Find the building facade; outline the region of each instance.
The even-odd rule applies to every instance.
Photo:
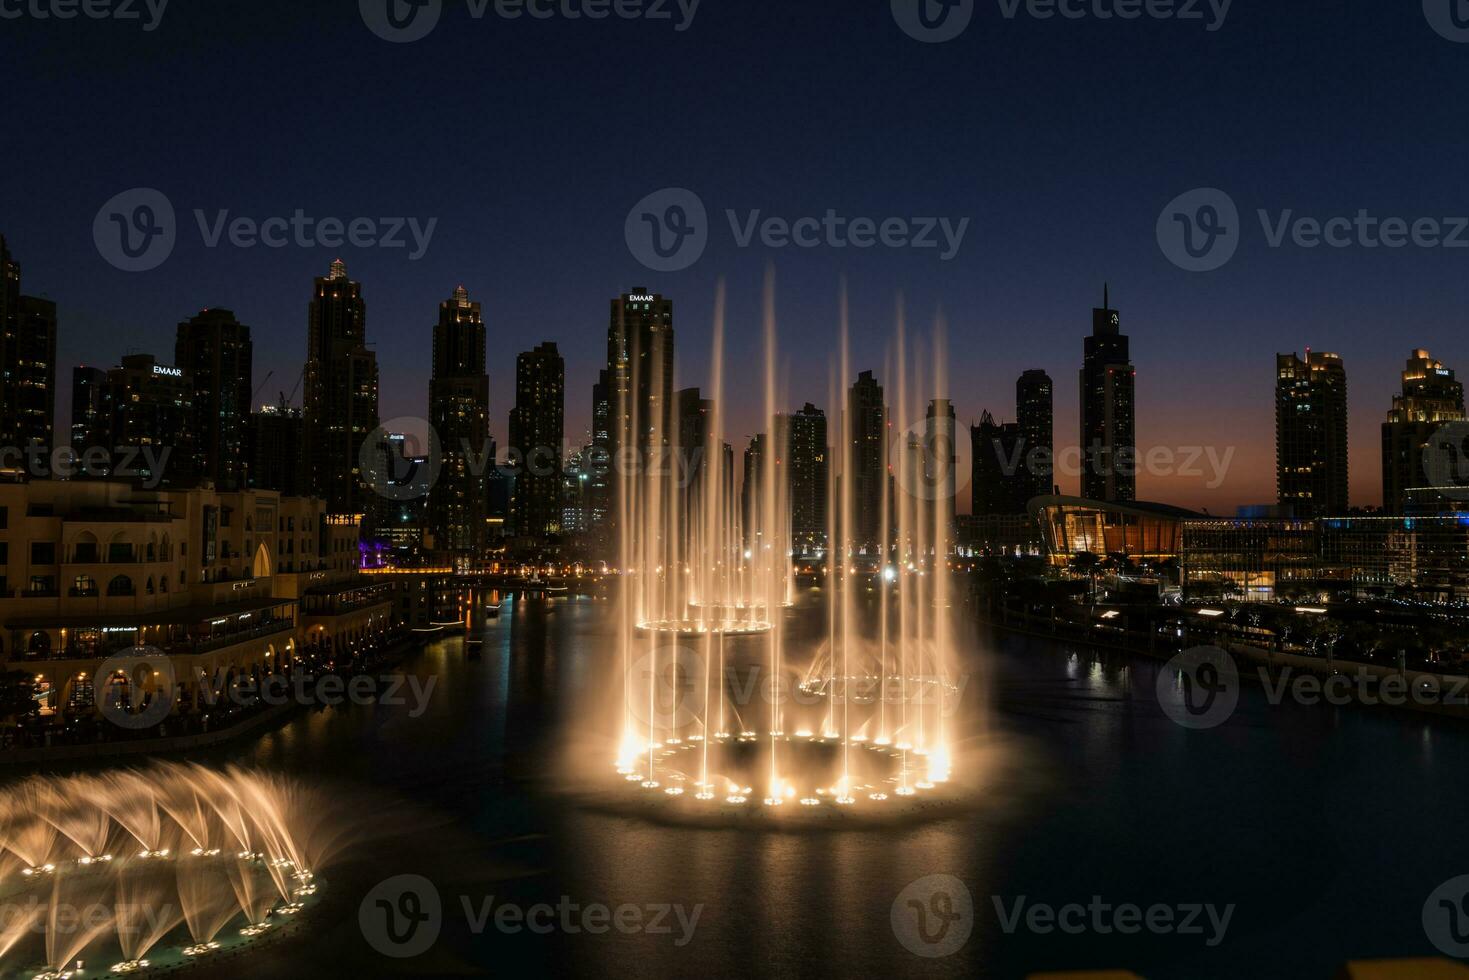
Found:
[[[1129,338],[1120,332],[1120,313],[1110,307],[1108,291],[1104,289],[1104,306],[1092,311],[1092,334],[1085,339],[1083,366],[1080,373],[1080,435],[1083,465],[1081,492],[1083,497],[1110,502],[1126,502],[1136,499],[1135,370],[1130,360]]]
[[[467,291],[460,285],[451,298],[442,302],[433,337],[433,372],[430,382],[429,419],[438,437],[441,462],[438,477],[429,492],[428,508],[432,548],[460,558],[477,559],[486,548],[486,470],[493,457],[489,433],[489,384],[486,369],[486,331],[479,302],[470,302]]]
[[[327,276],[315,278],[308,319],[307,359],[303,376],[304,394],[303,456],[309,493],[325,500],[331,514],[359,514],[374,510],[374,499],[365,481],[360,461],[363,445],[379,424],[378,403],[378,368],[375,354],[368,349],[366,337],[367,312],[360,283],[349,279],[344,262],[335,260]]]
[[[30,673],[42,716],[93,713],[106,685],[139,683],[118,665],[143,647],[166,655],[167,669],[156,670],[131,697],[158,695],[165,684],[174,699],[171,715],[198,712],[222,678],[268,674],[302,665],[322,666],[344,661],[393,634],[391,583],[366,580],[357,572],[357,528],[334,525],[321,501],[261,491],[222,492],[204,489],[144,492],[130,483],[96,480],[0,484],[0,669]]]
[[[253,350],[249,326],[239,323],[231,310],[207,309],[177,326],[174,362],[192,382],[194,474],[221,490],[238,490],[248,487],[250,458],[246,450],[250,440]]]
[[[1290,507],[1297,518],[1345,512],[1349,507],[1347,384],[1345,369],[1339,355],[1307,350],[1304,359],[1293,353],[1277,355],[1276,404],[1277,482],[1279,504]]]
[[[1463,439],[1469,432],[1465,431],[1435,450],[1435,436],[1447,423],[1462,423],[1466,421],[1463,384],[1456,380],[1454,372],[1423,349],[1413,351],[1401,376],[1401,393],[1393,395],[1393,404],[1382,427],[1382,455],[1384,510],[1390,514],[1404,514],[1408,509],[1410,490],[1430,488],[1457,475]],[[1413,510],[1421,512],[1423,502],[1420,498]],[[1461,489],[1455,496],[1468,497]]]
[[[564,421],[564,362],[554,342],[546,342],[517,357],[515,406],[510,415],[509,427],[510,447],[516,470],[512,512],[516,537],[542,538],[561,534]]]
[[[809,402],[801,410],[788,416],[785,423],[789,433],[788,468],[792,543],[796,556],[813,556],[825,552],[827,535],[829,479],[829,448],[826,416],[823,411]]]
[[[883,550],[879,544],[883,522],[885,492],[888,479],[888,421],[883,389],[871,371],[862,371],[848,391],[844,437],[848,442],[846,462],[852,472],[842,474],[843,481],[850,481],[854,511],[853,526],[848,536],[859,550],[873,555]]]

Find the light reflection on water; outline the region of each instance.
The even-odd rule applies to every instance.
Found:
[[[341,873],[336,917],[316,946],[271,952],[262,964],[287,975],[342,967],[379,972],[394,965],[362,951],[354,899],[390,873],[420,873],[437,882],[450,915],[439,945],[413,967],[428,974],[517,970],[604,977],[843,976],[1020,976],[1027,970],[1127,967],[1147,977],[1327,976],[1350,956],[1428,955],[1419,919],[1423,897],[1469,860],[1469,849],[1450,831],[1469,809],[1469,788],[1442,773],[1469,768],[1469,740],[1462,726],[1435,726],[1415,716],[1266,704],[1259,689],[1247,688],[1232,721],[1212,731],[1185,731],[1165,718],[1153,696],[1159,664],[1006,635],[974,642],[969,666],[989,682],[969,684],[964,697],[993,700],[992,725],[1013,745],[1025,780],[1000,787],[975,810],[937,822],[837,832],[780,833],[667,826],[572,806],[558,790],[558,757],[566,732],[592,732],[600,722],[587,705],[605,696],[613,633],[607,601],[517,597],[484,626],[478,659],[466,656],[463,638],[444,637],[404,664],[405,673],[437,683],[427,713],[410,719],[407,707],[355,706],[312,711],[214,758],[378,788],[385,803],[405,800],[422,809],[422,832]],[[1001,933],[991,899],[1050,902],[1209,902],[1238,905],[1226,942],[1216,950],[1182,937]],[[681,948],[667,935],[470,934],[458,896],[498,901],[704,905],[695,939]],[[947,960],[919,960],[900,947],[889,925],[890,904],[910,881],[935,873],[955,873],[971,889],[978,920],[968,945]]]

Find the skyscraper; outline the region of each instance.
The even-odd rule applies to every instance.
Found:
[[[255,489],[274,490],[286,496],[300,496],[305,494],[301,455],[304,425],[301,410],[286,405],[283,398],[281,404],[265,406],[251,416],[250,486]]]
[[[757,530],[760,524],[761,512],[761,490],[764,467],[767,455],[767,437],[763,432],[752,437],[743,455],[743,480],[741,490],[741,500],[742,530],[746,549],[755,547]]]
[[[366,308],[359,283],[348,278],[345,264],[339,259],[332,263],[328,275],[314,279],[314,293],[309,309],[307,360],[304,375],[303,457],[310,493],[325,499],[330,514],[361,514],[375,509],[358,462],[362,445],[378,425],[378,368],[375,354],[366,348]]]
[[[433,333],[433,365],[429,397],[429,419],[440,440],[441,466],[439,476],[429,493],[429,526],[435,550],[477,556],[486,547],[487,467],[494,455],[489,446],[489,385],[486,369],[486,331],[479,302],[471,302],[462,285],[440,307],[439,318]]]
[[[233,491],[246,488],[250,460],[245,450],[248,441],[251,409],[253,348],[249,327],[238,322],[233,312],[223,309],[206,309],[177,326],[174,363],[193,381],[195,455],[194,469],[202,479],[211,480],[220,491]]]
[[[13,380],[11,376],[20,312],[20,269],[9,251],[4,237],[0,234],[0,440],[9,445],[15,445],[15,423],[8,403],[13,386]]]
[[[1455,379],[1454,371],[1445,367],[1425,350],[1415,349],[1401,375],[1402,392],[1393,396],[1392,408],[1382,426],[1382,446],[1384,509],[1391,514],[1404,514],[1408,488],[1427,488],[1431,483],[1425,464],[1425,450],[1437,430],[1446,422],[1461,422],[1466,419],[1463,384]]]
[[[9,252],[4,238],[0,235],[0,443],[19,448],[37,446],[47,452],[54,447],[57,322],[56,305],[51,301],[21,294],[21,269]]]
[[[641,287],[611,300],[611,321],[608,334],[608,393],[611,418],[611,449],[615,458],[623,446],[635,447],[640,453],[672,447],[676,437],[674,390],[674,338],[672,301]],[[618,473],[622,478],[636,473]],[[618,468],[625,468],[625,459]]]
[[[1086,498],[1111,502],[1133,501],[1136,497],[1135,388],[1135,369],[1130,361],[1128,337],[1120,332],[1120,313],[1110,307],[1108,292],[1104,287],[1104,306],[1093,310],[1092,334],[1085,339],[1083,366],[1080,373],[1081,447],[1083,455],[1082,494]]]
[[[22,294],[19,301],[13,337],[9,345],[5,365],[7,436],[15,446],[39,445],[48,451],[55,446],[55,433],[57,315],[55,302]]]
[[[1017,424],[1024,451],[1019,461],[1020,493],[1026,503],[1033,497],[1052,494],[1054,487],[1053,479],[1054,429],[1053,394],[1054,388],[1051,377],[1043,370],[1034,369],[1023,372],[1016,384]]]
[[[881,532],[884,484],[887,478],[887,415],[883,389],[870,371],[863,371],[848,391],[847,412],[848,463],[853,471],[842,476],[843,481],[850,481],[853,488],[854,520],[852,539],[858,548],[869,553],[876,553]]]
[[[1018,461],[1025,455],[1024,443],[1026,438],[1018,423],[999,424],[989,411],[984,411],[978,424],[970,428],[972,456],[972,513],[977,516],[1016,515],[1024,512],[1026,503],[1029,499]]]
[[[105,443],[112,453],[112,476],[151,486],[182,488],[196,486],[198,479],[193,381],[181,367],[159,363],[152,354],[124,355],[119,366],[108,371],[106,402],[109,411]]]
[[[518,356],[516,370],[516,399],[509,423],[511,449],[519,463],[516,473],[512,510],[516,537],[540,537],[561,534],[562,464],[564,429],[564,362],[554,342],[546,342]]]
[[[70,440],[74,453],[81,454],[91,447],[105,447],[107,443],[108,421],[110,410],[107,381],[108,373],[103,369],[77,365],[72,371],[71,422],[71,433]]]
[[[790,415],[786,422],[789,433],[789,489],[792,541],[796,554],[813,555],[825,548],[827,532],[828,461],[827,422],[825,414],[811,403],[806,403],[801,411]]]
[[[924,444],[926,481],[935,502],[935,521],[941,521],[942,525],[929,530],[929,542],[939,542],[942,534],[942,540],[952,546],[955,532],[957,455],[955,409],[948,398],[938,398],[930,401],[926,412]]]
[[[608,554],[607,532],[611,502],[612,468],[613,461],[611,389],[610,374],[607,369],[602,369],[592,391],[592,407],[593,411],[590,452],[583,459],[583,473],[587,478],[587,527],[593,536],[593,546],[598,553],[604,556]]]
[[[1298,518],[1344,513],[1348,507],[1348,445],[1347,378],[1341,359],[1337,354],[1313,352],[1308,347],[1304,360],[1295,354],[1277,354],[1276,399],[1278,503],[1290,507]]]

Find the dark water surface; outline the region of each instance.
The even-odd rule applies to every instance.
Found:
[[[1268,704],[1261,689],[1246,689],[1232,720],[1208,732],[1182,729],[1160,711],[1154,692],[1160,664],[1005,634],[984,634],[967,643],[964,735],[1003,748],[1007,773],[961,813],[912,825],[789,832],[660,826],[570,800],[562,747],[605,737],[616,697],[611,603],[522,597],[485,627],[482,657],[467,658],[462,637],[432,643],[402,668],[435,688],[422,717],[409,717],[409,707],[361,706],[318,710],[213,758],[329,782],[351,794],[365,833],[388,833],[327,874],[329,901],[311,924],[316,939],[261,952],[261,975],[474,975],[496,973],[607,977],[1014,977],[1033,970],[1128,968],[1148,978],[1327,977],[1348,958],[1433,954],[1420,920],[1424,900],[1441,881],[1469,870],[1462,820],[1469,811],[1469,729],[1407,714]],[[1038,933],[1002,930],[993,895],[1010,910],[1022,895],[1028,903],[1235,904],[1224,941],[1210,948],[1207,936]],[[464,906],[478,912],[493,895],[493,905],[549,903],[702,907],[690,942],[670,912],[671,933],[498,931],[492,921],[477,934]],[[358,928],[358,903],[378,881],[403,873],[432,880],[445,908],[440,940],[419,958],[395,960],[371,951]],[[889,921],[894,899],[912,881],[936,873],[963,879],[974,900],[974,932],[960,951],[943,959],[919,959],[900,944]],[[820,613],[810,601],[789,614],[803,623]]]

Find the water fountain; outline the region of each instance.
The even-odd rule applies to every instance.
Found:
[[[174,968],[202,957],[237,951],[314,900],[319,883],[315,875],[348,840],[352,821],[331,798],[290,781],[231,768],[218,773],[196,765],[159,765],[147,769],[97,776],[35,777],[0,794],[0,905],[13,912],[0,925],[0,975],[57,980],[79,973],[79,963],[112,964],[108,969],[86,966],[87,973],[129,975]]]
[[[953,717],[959,697],[952,617],[953,422],[946,412],[923,414],[924,397],[945,388],[943,341],[934,343],[931,367],[909,356],[900,309],[894,345],[898,394],[873,444],[861,447],[853,412],[836,409],[829,466],[826,548],[815,557],[817,589],[798,591],[786,471],[781,464],[789,436],[777,341],[773,284],[767,281],[763,311],[765,440],[756,493],[743,509],[736,500],[732,454],[724,446],[724,292],[716,296],[710,377],[711,407],[696,440],[705,450],[696,466],[657,466],[660,452],[689,450],[669,399],[638,397],[639,391],[669,391],[668,358],[631,350],[633,378],[621,393],[619,417],[629,419],[621,445],[637,447],[638,471],[620,477],[616,509],[623,571],[619,637],[623,692],[615,767],[630,791],[680,812],[707,815],[825,813],[920,806],[942,793],[955,771]],[[851,377],[846,300],[843,296],[839,351],[832,368],[829,405],[845,405],[845,385]],[[795,637],[790,606],[824,602],[825,636]],[[857,472],[864,464],[881,485],[880,514],[873,520],[871,497],[859,499]],[[651,379],[635,376],[646,363]],[[740,672],[759,681],[739,683]]]

